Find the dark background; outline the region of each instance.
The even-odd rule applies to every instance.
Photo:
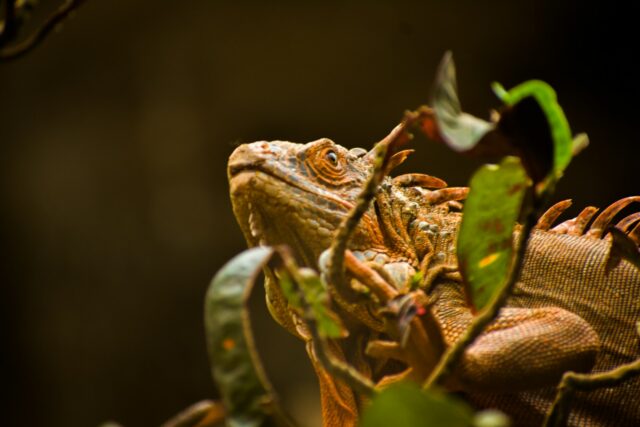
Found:
[[[246,246],[230,210],[225,163],[235,144],[261,139],[282,139],[305,142],[325,135],[346,146],[371,146],[398,122],[404,110],[427,102],[436,67],[445,49],[454,50],[463,109],[484,118],[498,103],[488,87],[494,79],[509,87],[531,78],[542,78],[555,87],[574,131],[587,131],[592,145],[575,160],[558,189],[557,199],[573,197],[575,213],[588,203],[603,206],[623,196],[640,193],[638,178],[637,99],[638,7],[623,8],[610,1],[587,7],[586,2],[366,1],[311,2],[183,1],[178,2],[91,0],[61,29],[28,57],[0,66],[0,143],[2,274],[2,388],[7,396],[0,425],[95,426],[110,418],[129,426],[155,426],[192,402],[217,395],[209,374],[202,323],[203,294],[213,273]],[[258,337],[272,377],[300,418],[312,426],[317,409],[309,369],[301,347],[257,309]],[[407,169],[439,175],[453,185],[465,185],[474,164],[418,137],[415,145],[418,150]],[[41,11],[48,11],[56,2],[42,1]],[[260,294],[253,305],[262,307]]]

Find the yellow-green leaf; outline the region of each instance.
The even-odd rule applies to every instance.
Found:
[[[326,287],[319,276],[313,270],[306,268],[300,268],[296,276],[299,281],[296,285],[286,270],[279,271],[279,283],[285,297],[291,308],[297,311],[300,315],[304,316],[304,310],[303,305],[307,305],[310,312],[306,315],[312,316],[319,335],[325,338],[342,338],[347,336],[347,332],[338,316],[329,307],[329,298]]]
[[[316,322],[318,332],[322,337],[329,338],[339,338],[347,336],[347,332],[339,318],[328,306],[329,299],[326,287],[319,276],[309,269],[300,269],[300,275],[301,281],[300,285],[307,303],[308,304]]]
[[[527,176],[517,157],[506,157],[500,165],[485,165],[473,175],[470,185],[470,192],[463,211],[463,219],[458,237],[457,250],[460,267],[466,286],[467,297],[471,305],[479,310],[483,308],[499,290],[507,276],[511,265],[513,249],[513,230],[520,213],[524,194],[529,184]]]

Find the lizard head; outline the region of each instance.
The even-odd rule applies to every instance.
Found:
[[[228,164],[228,173],[233,210],[249,246],[287,244],[292,248],[301,262],[308,266],[315,266],[320,253],[329,247],[336,230],[353,205],[372,167],[371,158],[364,149],[358,148],[349,150],[328,139],[324,138],[304,144],[281,141],[259,141],[237,147],[230,157]],[[376,234],[365,232],[369,221],[363,220],[353,240]]]

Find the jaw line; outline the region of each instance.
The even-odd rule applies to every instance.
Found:
[[[301,243],[304,241],[295,229],[285,226],[276,228],[276,235],[287,236],[284,240],[288,240],[288,243],[276,242],[270,241],[269,236],[264,227],[264,214],[258,205],[250,203],[245,204],[244,223],[241,227],[248,243],[249,247],[264,246],[269,246],[273,247],[281,245],[285,245],[290,247],[296,255],[296,260],[301,266],[305,266],[316,269],[317,260],[310,249]]]
[[[333,194],[327,191],[319,191],[317,186],[303,185],[298,182],[287,179],[286,174],[280,174],[277,170],[273,170],[269,168],[263,168],[261,163],[260,165],[237,165],[230,169],[230,178],[229,183],[233,189],[233,182],[245,174],[265,175],[269,177],[277,180],[287,185],[298,189],[318,198],[323,198],[332,202],[344,208],[345,212],[349,212],[354,206],[352,203],[337,197]]]
[[[302,240],[298,234],[295,230],[291,230],[291,232],[293,243],[291,246],[295,246],[293,247],[294,253],[298,254],[303,264],[307,267],[312,268],[317,270],[317,261],[314,257],[310,250],[306,248],[301,244]]]
[[[258,177],[275,180],[284,185],[296,188],[308,194],[327,199],[327,198],[345,209],[338,213],[342,217],[339,223],[341,224],[346,216],[350,213],[354,206],[352,203],[341,199],[337,199],[334,195],[326,191],[321,194],[308,187],[286,179],[278,174],[255,165],[250,165],[241,168],[236,166],[230,177],[229,182],[232,194],[234,193],[234,187],[239,186],[238,181],[246,178],[252,175]],[[261,240],[270,246],[279,245],[267,241],[267,236],[262,226],[264,215],[261,211],[259,205],[246,201],[244,218],[246,219],[246,232],[244,233],[251,247],[262,245]],[[298,254],[299,260],[307,266],[317,270],[317,258],[301,243],[304,241],[294,229],[286,227],[284,231],[291,236],[292,240],[288,245]],[[256,238],[251,231],[250,217],[252,214],[259,216],[259,220],[261,224],[261,233]],[[376,221],[366,214],[361,219],[359,223],[367,229],[374,228]]]

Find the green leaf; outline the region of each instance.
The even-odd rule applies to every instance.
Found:
[[[441,61],[435,83],[434,94],[432,102],[437,126],[441,136],[450,147],[457,151],[467,151],[474,147],[488,132],[494,129],[493,124],[462,112],[460,103],[457,93],[457,87],[454,63],[452,57],[451,52],[447,52]]]
[[[555,91],[547,83],[537,80],[531,80],[523,83],[508,91],[497,82],[492,85],[494,92],[505,104],[495,122],[488,122],[462,112],[458,97],[454,63],[450,52],[447,52],[440,64],[434,87],[434,95],[432,99],[433,115],[425,118],[422,123],[423,131],[429,136],[443,141],[454,150],[473,156],[497,156],[514,155],[520,157],[525,170],[535,183],[544,182],[541,190],[559,178],[569,163],[573,155],[585,147],[588,140],[582,137],[572,140],[569,125],[562,109],[557,102]]]
[[[295,310],[302,316],[304,316],[304,310],[303,303],[306,303],[310,311],[309,315],[313,317],[319,334],[322,338],[345,338],[348,334],[338,316],[328,308],[329,298],[326,287],[320,278],[313,270],[306,268],[300,268],[296,274],[296,278],[299,283],[299,288],[294,284],[293,280],[286,270],[280,270],[277,275],[279,283],[285,297],[291,308]]]
[[[471,179],[469,196],[464,206],[462,222],[458,238],[457,251],[461,273],[465,282],[469,303],[478,310],[482,309],[500,289],[508,274],[511,265],[513,248],[513,232],[516,221],[520,214],[523,197],[530,182],[518,158],[514,157],[506,157],[500,165],[486,165],[480,168]]]
[[[418,386],[412,383],[398,383],[387,388],[374,397],[370,405],[365,409],[360,423],[360,427],[406,427],[427,426],[450,427],[467,427],[472,425],[472,411],[466,404],[450,396],[434,391],[421,390]]]
[[[337,315],[328,308],[328,303],[329,299],[326,286],[323,283],[318,275],[310,269],[300,269],[299,274],[301,281],[300,285],[306,301],[308,303],[317,325],[318,333],[325,338],[341,338],[346,336],[347,332]]]
[[[557,102],[556,94],[552,87],[543,81],[537,80],[531,80],[518,85],[507,92],[499,83],[493,83],[494,92],[508,105],[512,106],[520,102],[527,97],[533,97],[538,103],[542,109],[546,117],[552,136],[554,148],[554,171],[557,179],[560,177],[572,158],[572,151],[573,145],[571,133],[569,125],[563,110]]]
[[[451,55],[448,51],[440,65],[435,84],[432,116],[426,115],[422,123],[423,130],[431,137],[443,141],[454,150],[473,156],[496,158],[512,155],[520,157],[525,170],[535,183],[544,181],[553,169],[554,153],[554,144],[548,118],[542,107],[533,96],[525,96],[502,108],[493,122],[487,122],[462,112],[456,91],[455,68]],[[499,84],[494,83],[494,91],[504,101],[512,101],[508,92]]]
[[[255,348],[250,322],[249,313],[246,306],[253,285],[262,268],[272,256],[273,249],[266,247],[257,247],[243,252],[232,259],[215,275],[207,292],[205,302],[205,325],[208,350],[211,362],[212,373],[222,395],[225,408],[228,412],[227,425],[233,427],[253,427],[267,425],[272,415],[278,424],[286,425],[285,417],[277,405],[274,392],[265,374]]]
[[[410,280],[409,289],[413,291],[414,290],[418,289],[419,286],[423,279],[424,275],[422,271],[418,271],[412,276]]]
[[[302,304],[300,299],[300,295],[297,290],[291,278],[285,269],[283,269],[278,271],[277,276],[277,281],[282,291],[284,296],[291,308],[302,312]]]

